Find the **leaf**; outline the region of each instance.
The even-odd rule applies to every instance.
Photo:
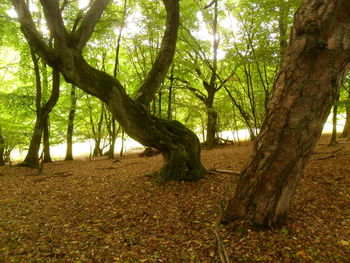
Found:
[[[349,242],[344,240],[341,240],[337,242],[339,243],[339,244],[343,246],[349,246]]]

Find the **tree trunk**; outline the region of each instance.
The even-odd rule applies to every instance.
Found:
[[[114,154],[115,146],[116,136],[118,133],[118,132],[116,129],[116,122],[114,117],[112,117],[111,120],[110,138],[110,146],[108,152],[108,159],[114,159]],[[119,130],[120,126],[119,126],[118,130]]]
[[[76,88],[73,84],[71,87],[70,100],[70,109],[68,118],[67,137],[67,147],[65,161],[73,160],[73,141],[74,123],[74,119],[75,115],[77,98],[76,95]]]
[[[125,132],[126,131],[122,130],[121,139],[121,147],[119,155],[121,157],[123,156],[125,141]]]
[[[289,46],[280,72],[274,86],[273,95],[269,104],[267,115],[258,137],[255,143],[252,156],[242,173],[234,195],[229,201],[223,215],[222,222],[231,222],[238,219],[246,219],[261,227],[271,227],[283,222],[286,217],[290,204],[307,163],[321,134],[323,125],[326,120],[335,99],[338,95],[342,80],[348,69],[350,58],[349,52],[350,46],[350,19],[350,1],[346,0],[329,1],[323,0],[305,0],[296,14]]]
[[[102,140],[102,126],[104,118],[104,109],[105,111],[104,105],[105,104],[101,103],[101,109],[100,116],[99,120],[97,124],[96,131],[94,128],[93,130],[95,145],[93,153],[93,157],[102,156],[101,142]],[[92,121],[92,116],[90,116],[90,117]],[[93,122],[92,125],[93,127]]]
[[[210,147],[217,143],[218,142],[216,137],[217,127],[217,112],[212,108],[214,107],[208,107],[207,110],[207,128],[206,141],[206,145],[208,145]]]
[[[39,151],[41,142],[42,134],[45,128],[48,124],[48,118],[50,113],[57,102],[59,97],[59,84],[60,86],[59,77],[59,72],[57,69],[53,69],[52,87],[52,91],[50,97],[43,107],[41,104],[42,93],[41,89],[42,87],[41,83],[40,72],[38,61],[39,60],[36,56],[33,49],[31,47],[31,55],[34,66],[34,70],[36,82],[36,120],[33,134],[30,143],[28,151],[24,161],[20,165],[24,166],[37,167],[39,158]]]
[[[49,119],[49,114],[45,120],[44,119],[43,128],[43,149],[44,157],[43,162],[47,163],[48,162],[52,162],[50,150],[50,144],[49,140],[50,136]]]
[[[340,137],[343,138],[349,138],[350,140],[350,91],[348,94],[348,100],[346,104],[346,119],[345,123],[344,128]]]
[[[337,139],[337,115],[338,109],[339,95],[336,100],[334,106],[333,104],[333,109],[332,126],[332,132],[331,139],[329,145],[330,146],[334,146],[338,144]]]
[[[0,166],[4,166],[5,164],[4,156],[5,148],[5,141],[2,133],[2,129],[0,125]]]
[[[35,102],[36,108],[36,119],[33,133],[30,142],[29,148],[25,160],[20,164],[24,166],[37,167],[38,163],[39,156],[38,155],[41,141],[42,131],[41,119],[42,119],[41,103],[42,93],[42,87],[40,73],[39,62],[38,64],[39,58],[37,58],[32,47],[30,50],[31,57],[34,67],[36,94]]]

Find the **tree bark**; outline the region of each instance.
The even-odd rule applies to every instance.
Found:
[[[350,0],[304,0],[300,8],[296,13],[290,41],[285,58],[273,90],[273,95],[269,103],[267,115],[254,146],[252,157],[242,173],[234,195],[229,201],[222,218],[222,222],[230,222],[240,219],[246,219],[259,227],[271,227],[283,222],[286,217],[292,199],[305,167],[321,134],[324,123],[337,96],[344,76],[348,70],[350,59],[350,31]]]
[[[73,160],[73,141],[74,123],[74,119],[75,115],[77,98],[76,95],[76,88],[73,84],[71,87],[70,100],[70,109],[68,118],[67,137],[67,147],[65,161]]]
[[[2,129],[0,125],[0,166],[4,166],[5,164],[4,156],[5,148],[5,141],[2,133]]]

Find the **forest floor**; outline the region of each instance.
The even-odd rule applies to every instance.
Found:
[[[198,182],[171,182],[160,185],[148,174],[160,168],[162,164],[161,156],[139,158],[136,154],[110,161],[104,157],[91,160],[62,161],[45,164],[42,175],[38,175],[37,170],[23,167],[0,167],[0,262],[187,262],[220,262],[214,226],[220,211],[220,202],[229,185],[233,185],[237,179],[236,175],[221,173],[211,174]],[[288,221],[283,228],[267,231],[256,232],[248,227],[240,227],[234,231],[228,226],[220,226],[218,232],[232,262],[350,262],[350,142],[341,140],[339,146],[327,147],[329,137],[323,137],[318,146],[299,186],[291,207]],[[203,150],[202,159],[207,169],[241,170],[248,158],[252,147],[250,142],[208,150]]]

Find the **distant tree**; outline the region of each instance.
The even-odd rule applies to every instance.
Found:
[[[277,225],[285,219],[297,186],[301,178],[305,167],[311,155],[322,132],[323,126],[333,103],[338,95],[344,77],[349,67],[350,59],[350,0],[304,0],[295,17],[289,44],[283,64],[273,89],[273,94],[268,106],[267,115],[253,149],[253,154],[246,167],[241,174],[234,196],[230,199],[223,215],[223,222],[231,222],[238,219],[247,219],[256,225],[263,227],[272,227]]]
[[[348,138],[350,141],[350,84],[349,75],[344,82],[343,85],[344,90],[347,95],[345,101],[344,100],[345,108],[345,113],[346,115],[345,120],[345,124],[342,132],[340,137],[343,138]]]
[[[76,109],[77,100],[76,93],[76,88],[73,84],[71,87],[70,98],[70,107],[68,119],[67,130],[67,147],[66,152],[65,161],[73,160],[73,139],[74,125],[74,121]]]
[[[4,156],[5,148],[5,143],[4,138],[2,134],[2,130],[0,125],[0,166],[6,165],[5,164]]]

